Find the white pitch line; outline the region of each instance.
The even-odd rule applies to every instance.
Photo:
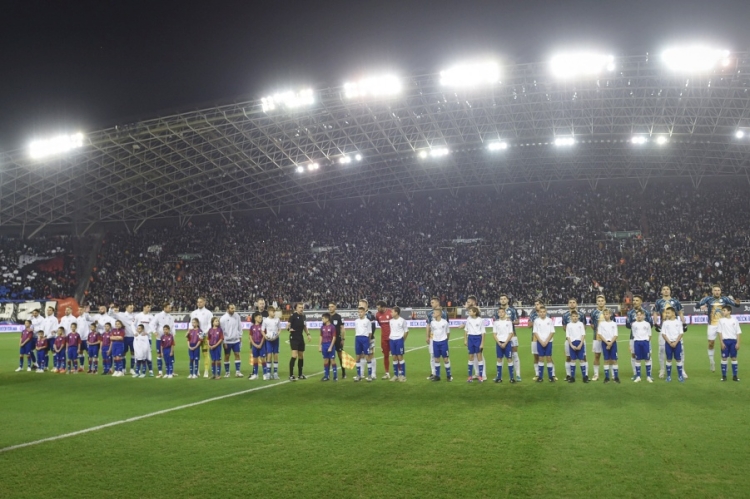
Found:
[[[92,427],[34,441],[10,446],[4,448],[0,448],[0,454],[11,451],[44,443],[72,437],[144,419],[160,415],[201,405],[208,403],[233,397],[290,383],[290,380],[285,380],[278,383],[270,384],[219,396],[150,413]],[[423,349],[429,346],[425,345],[407,350],[407,352]],[[311,374],[311,376],[323,375],[323,371]],[[460,337],[449,341],[453,341],[464,338]],[[377,361],[384,357],[377,357]]]

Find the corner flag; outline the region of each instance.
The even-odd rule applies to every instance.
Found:
[[[347,353],[347,352],[343,351],[341,352],[342,356],[342,367],[346,369],[354,369],[356,365],[356,359]]]

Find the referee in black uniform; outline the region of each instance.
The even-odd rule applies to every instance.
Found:
[[[303,312],[303,304],[298,302],[295,306],[295,312],[290,316],[287,327],[290,333],[290,344],[292,351],[292,357],[289,364],[290,370],[290,380],[295,382],[294,369],[295,362],[298,358],[298,379],[302,380],[306,379],[303,372],[305,344],[304,335],[306,335],[309,342],[310,336],[305,321],[305,316]]]
[[[331,316],[331,322],[336,328],[336,341],[335,339],[334,347],[337,353],[342,373],[342,379],[346,379],[346,373],[342,358],[342,352],[344,347],[345,333],[345,329],[342,317],[336,311],[336,305],[334,302],[330,302],[328,306],[328,310]]]

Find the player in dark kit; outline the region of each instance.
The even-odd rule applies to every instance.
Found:
[[[306,325],[302,302],[295,305],[295,312],[290,316],[287,328],[290,333],[290,344],[292,351],[292,356],[290,360],[290,375],[289,380],[294,381],[297,379],[306,379],[303,372],[305,344],[304,335],[306,335],[309,342],[310,336]],[[294,377],[294,367],[296,361],[298,364],[298,378]]]
[[[339,365],[341,365],[342,379],[346,379],[346,373],[343,362],[342,355],[345,338],[345,329],[343,320],[340,314],[336,313],[336,305],[334,302],[330,302],[328,308],[331,322],[336,328],[336,337],[334,347],[337,353],[339,361]]]

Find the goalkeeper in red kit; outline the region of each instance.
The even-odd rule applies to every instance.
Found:
[[[389,359],[390,353],[390,321],[392,318],[392,311],[386,307],[386,303],[383,301],[379,301],[376,303],[377,309],[375,316],[376,321],[379,323],[381,331],[381,349],[383,353],[383,358],[385,373],[382,379],[390,379],[389,369],[390,363]]]

